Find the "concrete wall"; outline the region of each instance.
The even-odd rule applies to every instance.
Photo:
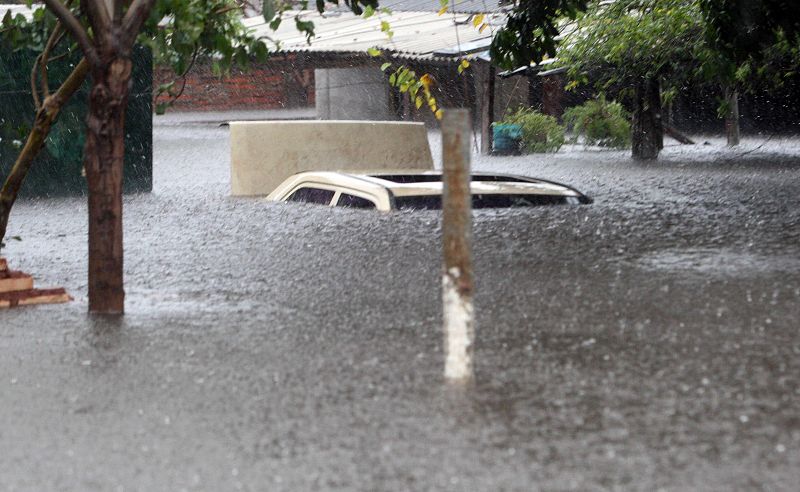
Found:
[[[317,69],[314,76],[315,86],[315,98],[318,117],[324,120],[392,120],[397,118],[391,107],[389,96],[389,86],[384,73],[376,66],[369,66],[339,69]]]
[[[291,175],[303,171],[433,169],[433,161],[427,137],[427,132],[423,124],[382,121],[251,121],[247,122],[231,122],[230,129],[232,196],[265,196]]]

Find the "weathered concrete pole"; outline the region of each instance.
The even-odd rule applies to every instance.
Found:
[[[446,109],[442,125],[444,184],[443,207],[443,244],[444,260],[443,283],[443,306],[445,365],[445,379],[467,381],[473,377],[474,312],[473,305],[473,282],[471,253],[470,139],[470,117],[467,109]]]

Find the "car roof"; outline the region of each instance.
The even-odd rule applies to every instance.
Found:
[[[276,199],[294,189],[301,184],[313,184],[343,187],[375,193],[386,189],[396,196],[439,195],[444,190],[440,171],[410,171],[406,170],[390,171],[382,170],[374,173],[362,171],[357,172],[337,171],[309,171],[295,174],[278,187],[268,198]],[[472,179],[470,187],[473,194],[526,194],[583,197],[581,193],[571,187],[551,181],[509,174],[487,173],[478,172],[471,174]]]

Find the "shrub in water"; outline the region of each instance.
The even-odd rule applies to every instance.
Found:
[[[506,115],[501,123],[506,124],[516,124],[521,126],[523,151],[530,153],[557,152],[565,141],[565,129],[555,118],[526,107],[521,107],[515,111]]]
[[[579,106],[569,108],[565,113],[563,119],[567,126],[574,134],[573,142],[579,136],[583,136],[585,145],[595,145],[619,149],[631,148],[631,129],[629,121],[629,116],[622,106],[617,102],[606,100],[605,96],[601,94],[597,99],[590,100]]]

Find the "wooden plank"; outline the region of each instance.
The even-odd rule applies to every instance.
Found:
[[[23,291],[33,289],[33,279],[32,277],[21,272],[14,272],[12,271],[5,274],[4,278],[0,278],[0,293],[3,293],[15,291]]]
[[[56,289],[29,289],[29,290],[0,293],[0,309],[26,305],[44,304],[65,303],[73,300],[62,287]]]
[[[67,293],[62,293],[58,294],[43,294],[19,300],[19,306],[26,305],[49,304],[57,304],[69,302],[73,299]]]

